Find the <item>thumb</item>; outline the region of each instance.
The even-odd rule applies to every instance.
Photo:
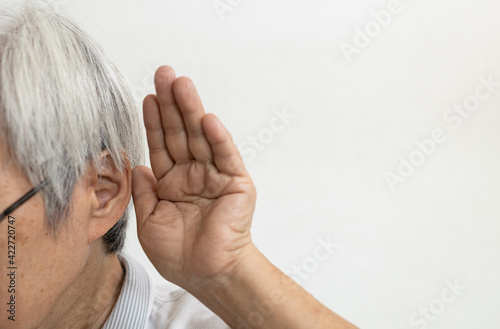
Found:
[[[151,169],[145,166],[135,166],[132,171],[132,193],[137,222],[138,231],[147,217],[148,218],[155,209],[159,201],[157,194],[156,187],[157,182]]]

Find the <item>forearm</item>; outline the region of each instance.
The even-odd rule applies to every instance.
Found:
[[[352,329],[357,328],[331,311],[323,305],[310,294],[268,261],[252,244],[235,268],[231,276],[215,279],[203,289],[198,289],[192,292],[195,296],[233,328],[307,328]]]

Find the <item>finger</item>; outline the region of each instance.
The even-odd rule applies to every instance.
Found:
[[[161,117],[159,105],[155,95],[149,95],[144,99],[143,106],[144,126],[145,124],[148,145],[151,165],[155,178],[158,180],[164,176],[173,166],[174,162],[167,148]]]
[[[133,200],[137,221],[137,227],[140,228],[144,222],[154,211],[159,201],[156,190],[156,184],[157,182],[151,169],[145,166],[135,166],[132,171],[132,192]]]
[[[243,161],[237,148],[233,141],[229,132],[214,114],[209,113],[204,116],[202,120],[203,128],[208,140],[211,145],[214,157],[214,161],[216,166],[220,172],[230,175],[239,176],[247,174]]]
[[[175,79],[175,73],[171,67],[163,66],[156,71],[155,78],[155,84],[158,102],[160,107],[161,115],[161,120],[165,136],[166,144],[170,154],[175,162],[178,163],[186,162],[194,158],[193,157],[189,150],[186,130],[185,129],[183,119],[174,96],[172,88],[172,85]]]
[[[192,81],[186,77],[180,77],[173,83],[173,91],[179,107],[183,116],[184,122],[188,136],[188,143],[191,154],[198,160],[204,162],[212,162],[213,157],[211,147],[203,131],[201,121],[205,113],[201,100]]]

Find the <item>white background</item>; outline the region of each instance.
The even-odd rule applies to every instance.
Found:
[[[500,146],[500,87],[456,128],[443,118],[444,113],[474,94],[481,77],[500,81],[500,2],[491,0],[400,1],[399,13],[371,41],[369,45],[347,59],[341,51],[341,43],[355,44],[356,28],[363,29],[375,19],[370,13],[386,9],[390,1],[324,1],[223,0],[234,9],[219,16],[211,0],[195,1],[133,0],[62,0],[56,4],[80,20],[114,57],[130,82],[139,105],[145,94],[153,92],[153,72],[160,64],[172,65],[178,75],[190,76],[194,81],[207,111],[217,114],[227,126],[240,146],[254,135],[269,143],[246,163],[259,192],[252,233],[256,245],[284,272],[298,265],[308,277],[299,283],[327,306],[360,327],[386,329],[425,328],[422,322],[415,324],[409,318],[421,319],[418,309],[434,307],[433,321],[425,321],[429,328],[500,328],[500,208]],[[448,138],[392,191],[383,175],[387,172],[398,174],[399,157],[407,158],[417,147],[414,141],[428,139],[434,129],[442,129]],[[284,109],[296,116],[270,139],[268,129],[276,112]],[[313,260],[317,240],[329,238],[340,246],[323,261]],[[131,225],[126,249],[153,270],[137,241],[135,226]],[[466,287],[448,303],[443,302],[441,295],[447,280]]]

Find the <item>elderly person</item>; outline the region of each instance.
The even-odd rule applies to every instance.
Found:
[[[214,114],[206,114],[193,84],[188,78],[176,78],[173,70],[167,66],[158,68],[155,77],[156,94],[145,97],[143,113],[152,169],[143,166],[143,142],[139,120],[126,80],[104,50],[73,21],[49,10],[25,5],[14,11],[4,10],[0,20],[0,209],[1,306],[0,328],[228,328],[355,328],[350,324],[329,310],[269,262],[252,243],[250,228],[256,197],[254,186],[230,135]],[[172,289],[170,285],[154,286],[144,269],[122,251],[127,221],[131,215],[131,195],[135,208],[140,242],[149,259],[164,278],[184,289]]]

